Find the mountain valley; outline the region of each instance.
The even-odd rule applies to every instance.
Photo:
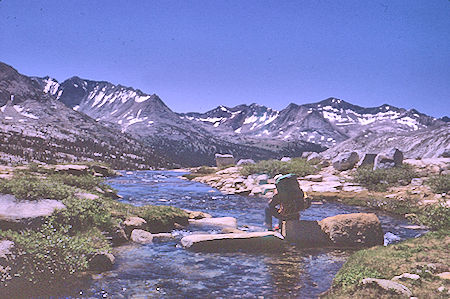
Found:
[[[239,105],[234,107],[220,106],[204,113],[175,113],[155,94],[147,94],[138,89],[117,85],[104,81],[95,81],[73,77],[61,83],[49,77],[29,77],[22,75],[6,64],[0,64],[0,115],[3,161],[10,163],[24,162],[33,159],[37,161],[92,159],[110,162],[122,156],[123,161],[119,165],[136,168],[176,166],[193,166],[214,164],[214,153],[231,153],[238,158],[250,158],[257,160],[301,155],[305,151],[323,152],[331,158],[344,150],[357,150],[363,152],[379,151],[386,147],[396,147],[415,157],[433,157],[441,155],[450,145],[448,118],[437,119],[414,110],[407,110],[386,104],[371,108],[360,107],[336,98],[331,98],[315,103],[299,105],[292,103],[280,111],[259,104]]]

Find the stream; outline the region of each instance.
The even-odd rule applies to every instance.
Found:
[[[144,245],[127,245],[115,249],[116,264],[113,270],[95,276],[80,289],[67,296],[95,298],[284,298],[315,298],[330,287],[333,278],[353,250],[325,249],[301,249],[290,246],[285,252],[273,253],[204,253],[187,251],[179,246],[179,239],[193,232],[188,229],[173,232],[178,237],[173,240]],[[214,217],[231,216],[238,220],[238,228],[250,231],[263,231],[264,211],[268,199],[225,194],[204,184],[180,179],[184,173],[171,171],[136,171],[123,173],[123,176],[109,179],[108,183],[123,197],[122,201],[136,205],[169,205],[185,209],[207,212]],[[411,229],[408,222],[404,219],[376,211],[383,228],[386,243],[412,238],[422,234],[423,230]],[[301,214],[301,219],[310,220],[317,220],[338,214],[373,211],[363,208],[334,203],[313,204],[313,205]]]

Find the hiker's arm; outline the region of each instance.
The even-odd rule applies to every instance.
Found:
[[[271,200],[270,200],[268,204],[270,208],[274,208],[278,205],[280,204],[280,200],[279,199],[278,194],[277,194],[273,196]]]

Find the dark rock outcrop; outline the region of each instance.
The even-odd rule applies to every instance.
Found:
[[[89,270],[101,272],[111,270],[113,267],[115,263],[115,256],[110,253],[104,252],[101,252],[97,253],[90,259],[89,264]]]
[[[374,161],[374,164],[373,169],[385,168],[389,168],[401,166],[403,162],[403,153],[399,150],[395,148],[384,152],[377,155]]]
[[[344,153],[340,153],[337,157],[333,159],[332,164],[335,169],[339,171],[343,171],[346,170],[351,169],[356,165],[359,160],[359,156],[358,153],[354,152],[342,152]]]

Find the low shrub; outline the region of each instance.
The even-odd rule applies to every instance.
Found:
[[[359,197],[339,198],[339,202],[341,202],[350,205],[359,206],[363,206],[367,207],[381,210],[397,214],[402,215],[410,213],[417,213],[421,211],[418,204],[418,199],[414,198],[407,197],[402,199],[393,198],[377,197],[369,196],[371,197]]]
[[[421,224],[426,226],[434,230],[446,229],[450,228],[450,208],[446,205],[445,201],[441,200],[438,204],[428,205],[421,209],[420,213],[417,214],[417,221]]]
[[[258,162],[254,164],[244,165],[241,171],[241,175],[248,176],[254,174],[267,174],[273,177],[278,174],[284,174],[293,173],[299,176],[304,176],[312,174],[317,173],[318,168],[309,162],[305,159],[299,158],[295,158],[290,161],[284,162],[277,160],[266,160]]]
[[[430,187],[433,192],[438,194],[443,193],[449,193],[450,191],[450,174],[447,174],[443,175],[438,175],[430,177],[427,181],[427,183]]]
[[[354,180],[361,185],[372,191],[385,192],[390,187],[409,184],[413,178],[418,176],[413,167],[407,164],[402,165],[402,166],[385,169],[379,169],[373,170],[371,166],[366,166],[358,168],[354,176]]]
[[[194,173],[201,174],[211,174],[216,172],[216,169],[212,167],[205,166],[201,166],[201,167],[197,169]]]
[[[0,193],[11,194],[20,199],[35,200],[44,198],[61,200],[73,196],[74,192],[74,189],[60,182],[47,180],[38,176],[24,175],[15,175],[13,179],[7,180],[0,180]]]
[[[62,200],[66,207],[66,209],[54,213],[53,217],[55,218],[54,223],[59,225],[66,226],[76,231],[84,231],[89,228],[96,227],[102,229],[106,229],[114,225],[114,220],[110,211],[104,203],[104,199],[81,199],[73,197]]]
[[[62,174],[55,174],[48,177],[48,180],[52,181],[56,181],[61,183],[67,185],[83,189],[88,191],[94,189],[95,187],[99,187],[103,185],[104,179],[90,175],[82,175]]]
[[[16,257],[13,267],[16,273],[10,273],[15,277],[21,277],[21,283],[28,282],[33,284],[40,283],[50,284],[57,280],[65,279],[77,272],[84,271],[88,268],[89,258],[97,251],[106,251],[111,250],[103,235],[98,230],[92,229],[87,233],[72,235],[68,234],[69,228],[63,226],[56,228],[50,223],[46,223],[38,231],[28,230],[19,232],[11,231],[0,231],[0,236],[8,239],[14,242],[14,248]]]
[[[169,206],[156,206],[152,205],[136,206],[112,200],[105,201],[105,203],[110,210],[113,216],[123,219],[127,218],[129,216],[137,216],[147,220],[148,229],[152,232],[160,232],[172,229],[176,223],[187,225],[188,221],[188,214],[184,210]]]
[[[206,175],[215,173],[217,170],[216,168],[212,167],[204,166],[202,166],[194,170],[190,173],[183,175],[186,179],[191,180],[197,177],[205,176]]]

